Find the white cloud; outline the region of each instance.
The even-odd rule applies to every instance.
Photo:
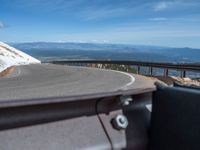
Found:
[[[156,4],[154,8],[155,11],[160,11],[165,10],[168,6],[169,5],[165,2],[160,2]]]
[[[105,8],[90,8],[84,12],[83,13],[83,14],[86,18],[86,20],[94,20],[108,18],[112,17],[123,16],[129,14],[131,10],[127,10],[127,9],[123,7],[119,8],[119,7],[117,8],[107,7]]]
[[[150,21],[165,21],[169,19],[162,17],[156,17],[154,18],[149,18]]]
[[[0,22],[0,28],[4,28],[5,26],[5,25],[1,20]]]
[[[95,43],[109,43],[109,41],[107,40],[102,40],[104,39],[100,40],[94,39],[95,40],[91,40],[90,42]]]

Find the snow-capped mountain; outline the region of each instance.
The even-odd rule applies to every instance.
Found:
[[[40,61],[28,55],[23,52],[12,47],[2,42],[0,42],[0,72],[8,68],[9,67],[13,66],[22,65],[32,64],[41,63]]]

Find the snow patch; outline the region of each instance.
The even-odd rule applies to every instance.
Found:
[[[30,56],[25,53],[10,46],[2,42],[0,42],[0,72],[1,72],[9,67],[14,66],[23,65],[34,64],[41,63],[40,61]]]

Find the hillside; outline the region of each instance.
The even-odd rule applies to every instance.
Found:
[[[8,68],[12,66],[23,65],[31,64],[34,63],[40,63],[40,61],[30,56],[25,53],[14,48],[2,42],[0,42],[0,72],[1,72]]]

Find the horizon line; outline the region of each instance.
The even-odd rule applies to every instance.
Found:
[[[67,43],[82,44],[101,44],[116,45],[122,45],[137,46],[145,46],[154,47],[169,48],[185,48],[196,49],[200,49],[200,47],[196,47],[186,46],[181,47],[177,46],[178,47],[174,46],[160,45],[140,44],[131,43],[127,43],[119,42],[121,43],[109,42],[95,42],[89,41],[91,42],[87,41],[19,41],[21,42],[17,41],[0,41],[0,42],[9,43],[7,44],[12,43],[20,44],[25,43]]]

